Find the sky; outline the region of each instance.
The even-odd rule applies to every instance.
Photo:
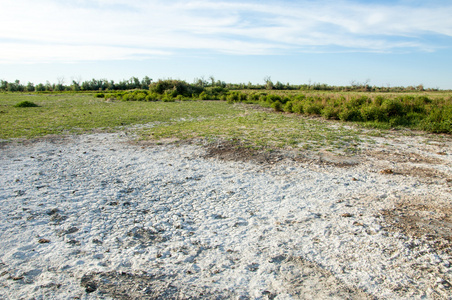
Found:
[[[422,84],[427,88],[452,89],[452,0],[419,1],[415,0],[322,0],[318,1],[262,0],[221,1],[205,0],[166,1],[151,0],[0,0],[0,80],[40,83],[62,81],[66,84],[76,81],[103,79],[118,81],[148,76],[154,80],[171,78],[192,82],[196,79],[213,77],[224,82],[263,84],[265,78],[291,84],[324,83],[331,85],[347,85],[365,82],[378,86],[415,86]]]

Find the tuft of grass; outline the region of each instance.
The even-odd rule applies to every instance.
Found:
[[[20,102],[13,106],[15,107],[19,107],[23,108],[28,107],[38,107],[38,105],[33,102],[25,100]]]

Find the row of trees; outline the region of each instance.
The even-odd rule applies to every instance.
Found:
[[[333,86],[326,84],[309,82],[308,84],[294,85],[287,83],[285,84],[279,81],[274,83],[269,76],[264,77],[264,84],[242,83],[235,84],[217,80],[211,75],[208,80],[203,77],[199,78],[195,78],[194,82],[190,84],[180,80],[175,81],[180,82],[185,86],[190,86],[191,89],[198,90],[199,88],[214,87],[218,87],[225,88],[229,90],[241,90],[245,89],[256,90],[300,90],[307,91],[311,90],[340,92],[351,91],[374,92],[396,92],[429,91],[436,91],[439,89],[425,89],[422,84],[416,86],[400,87],[383,87],[371,86],[368,79],[362,83],[353,81],[347,86]],[[0,91],[19,92],[24,92],[65,91],[113,91],[138,89],[149,90],[156,82],[147,76],[142,79],[135,77],[126,80],[115,82],[113,80],[101,79],[94,79],[86,81],[74,80],[67,85],[63,77],[57,78],[57,83],[51,83],[47,81],[45,84],[40,83],[36,85],[30,82],[25,85],[18,80],[11,82],[0,80]],[[157,83],[172,81],[176,80],[158,80]]]
[[[62,91],[94,91],[117,90],[146,89],[148,89],[152,82],[152,79],[147,76],[141,80],[137,77],[133,77],[127,80],[124,80],[116,83],[112,80],[102,79],[94,79],[86,81],[74,80],[69,84],[65,84],[64,78],[58,78],[57,83],[51,83],[48,81],[44,84],[40,83],[36,85],[30,82],[25,85],[18,80],[11,82],[0,80],[0,91],[19,92],[39,92]]]

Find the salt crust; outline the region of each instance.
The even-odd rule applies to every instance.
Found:
[[[204,148],[192,145],[164,145],[144,147],[130,144],[124,134],[94,134],[26,144],[9,144],[0,149],[0,299],[66,299],[129,298],[238,298],[245,299],[380,298],[389,299],[412,298],[449,298],[446,284],[451,276],[450,257],[404,234],[386,230],[381,211],[393,207],[395,202],[403,196],[420,197],[429,195],[450,203],[450,188],[442,182],[423,182],[414,177],[379,174],[377,162],[369,162],[346,168],[286,161],[271,165],[203,158]],[[450,173],[450,165],[442,168]]]

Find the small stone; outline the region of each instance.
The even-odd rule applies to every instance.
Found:
[[[73,240],[69,240],[67,243],[73,246],[79,246],[81,245],[80,241],[75,240],[71,239]]]
[[[93,279],[94,276],[90,275],[84,275],[81,279],[81,286],[85,288],[86,293],[91,293],[97,290],[98,287],[96,282]]]
[[[47,210],[47,215],[51,215],[49,216],[57,214],[59,211],[57,208],[54,208],[52,209],[48,211]]]
[[[16,281],[21,280],[25,277],[21,275],[20,276],[16,276],[12,277],[12,280]]]
[[[394,174],[394,171],[391,169],[383,169],[385,170],[381,170],[380,173],[383,174]]]
[[[38,240],[38,243],[42,244],[46,243],[50,243],[50,240],[48,239],[42,238]]]
[[[348,217],[346,218],[351,217],[352,217],[352,214],[348,213],[344,213],[340,215],[342,216],[340,217]]]

